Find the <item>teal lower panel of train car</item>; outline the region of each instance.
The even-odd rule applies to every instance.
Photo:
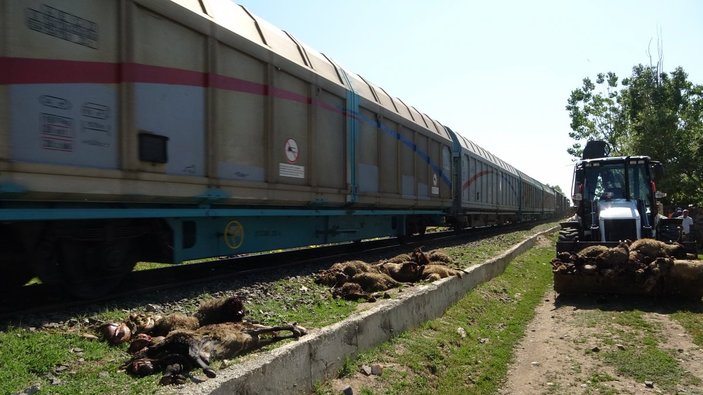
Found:
[[[353,241],[388,236],[401,236],[405,234],[406,220],[405,215],[345,215],[343,216],[308,216],[254,217],[250,216],[234,217],[171,219],[167,220],[174,233],[174,258],[176,262],[211,256],[220,256],[267,251]]]

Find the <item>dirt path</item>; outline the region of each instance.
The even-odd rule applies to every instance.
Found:
[[[623,344],[632,344],[632,338],[639,338],[640,334],[618,328],[617,324],[600,322],[595,318],[603,307],[594,301],[571,301],[563,303],[557,300],[554,291],[546,293],[544,301],[536,310],[536,316],[528,326],[525,337],[515,350],[516,356],[508,374],[508,380],[500,394],[598,394],[602,393],[617,394],[670,393],[654,383],[639,382],[630,377],[618,374],[615,368],[605,363],[598,354],[626,349]],[[680,367],[700,380],[698,384],[690,384],[695,378],[677,386],[675,392],[689,394],[703,394],[703,351],[693,343],[682,327],[666,314],[644,309],[641,317],[657,331],[658,347],[663,350],[673,350]],[[628,311],[627,306],[605,306],[609,311]]]

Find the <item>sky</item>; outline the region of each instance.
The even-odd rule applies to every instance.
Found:
[[[233,0],[253,14],[286,31],[308,46],[325,54],[347,70],[356,73],[486,149],[541,182],[558,186],[569,195],[573,162],[566,149],[572,145],[570,119],[565,107],[571,91],[580,87],[584,78],[611,71],[621,78],[630,76],[634,65],[657,63],[660,41],[664,71],[669,72],[680,66],[688,73],[690,82],[703,85],[703,1],[693,0],[650,1],[646,0],[530,1],[412,0]]]

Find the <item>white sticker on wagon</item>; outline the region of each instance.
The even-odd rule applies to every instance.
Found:
[[[283,163],[279,163],[279,175],[283,177],[298,178],[304,178],[305,176],[304,166],[295,165]]]

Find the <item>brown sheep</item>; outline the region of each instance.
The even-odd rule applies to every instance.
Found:
[[[421,248],[416,248],[411,254],[411,260],[414,261],[419,264],[422,265],[430,264],[430,259],[428,255],[424,252],[423,252]]]
[[[401,285],[401,284],[386,274],[380,273],[367,272],[358,274],[349,279],[349,281],[359,284],[365,292],[373,292],[384,291]]]
[[[386,262],[377,266],[379,272],[389,275],[390,277],[399,282],[415,282],[420,279],[422,272],[421,266],[411,260],[403,263],[394,263]]]
[[[147,333],[151,332],[156,324],[162,317],[157,314],[151,314],[140,312],[136,312],[130,314],[126,322],[130,327],[131,331],[135,334],[140,333]]]
[[[636,251],[641,255],[643,255],[652,258],[671,256],[677,257],[685,257],[685,248],[679,243],[670,244],[652,239],[646,238],[644,239],[637,240],[630,245],[630,251]]]
[[[431,264],[423,266],[422,271],[422,279],[428,281],[435,281],[444,278],[454,276],[462,277],[463,271],[457,269],[453,269],[444,265]]]
[[[337,270],[342,272],[346,275],[350,277],[360,273],[366,272],[373,271],[371,266],[365,262],[357,260],[338,263],[331,265],[330,270]]]
[[[349,276],[338,270],[329,269],[325,269],[315,274],[315,282],[323,285],[335,287],[348,281]]]
[[[375,297],[364,291],[360,284],[351,282],[348,282],[339,287],[334,288],[333,292],[333,296],[339,298],[347,300],[356,300],[363,299],[370,302],[374,302],[376,300]]]
[[[185,374],[192,369],[198,367],[210,378],[216,377],[216,373],[209,365],[210,361],[227,359],[257,348],[288,338],[297,338],[306,334],[306,329],[295,324],[272,327],[246,322],[234,322],[209,325],[193,330],[174,331],[158,343],[149,346],[136,353],[123,367],[130,373],[139,376],[145,376],[160,371],[164,372],[160,384],[180,384],[185,382]],[[289,335],[279,336],[278,331],[291,331]]]
[[[225,298],[213,299],[209,301],[203,302],[194,315],[198,320],[200,326],[219,323],[230,322],[241,322],[246,313],[242,300],[237,295]]]
[[[608,247],[601,245],[592,245],[594,246],[589,246],[585,248],[577,253],[577,257],[583,260],[589,260],[589,261],[593,260],[608,250]]]
[[[182,313],[176,313],[164,316],[141,313],[132,313],[126,322],[119,324],[115,323],[103,325],[101,329],[104,337],[112,344],[119,344],[130,340],[133,335],[146,334],[152,336],[164,336],[172,331],[185,329],[192,330],[205,325],[226,322],[241,322],[245,313],[242,301],[236,295],[222,299],[215,299],[203,303],[193,317]]]
[[[448,264],[453,262],[452,258],[451,258],[445,253],[439,250],[434,250],[429,252],[429,260],[433,263],[442,262]]]
[[[385,261],[385,262],[396,263],[400,263],[412,260],[412,257],[408,254],[401,254],[399,255],[398,255]]]
[[[613,248],[609,248],[605,251],[600,254],[596,259],[596,263],[604,267],[621,267],[627,264],[629,257],[629,250],[627,244],[623,243]]]
[[[165,316],[156,322],[153,328],[148,334],[154,336],[166,336],[171,332],[177,330],[193,330],[201,326],[197,317],[188,315],[181,313],[174,313]]]

